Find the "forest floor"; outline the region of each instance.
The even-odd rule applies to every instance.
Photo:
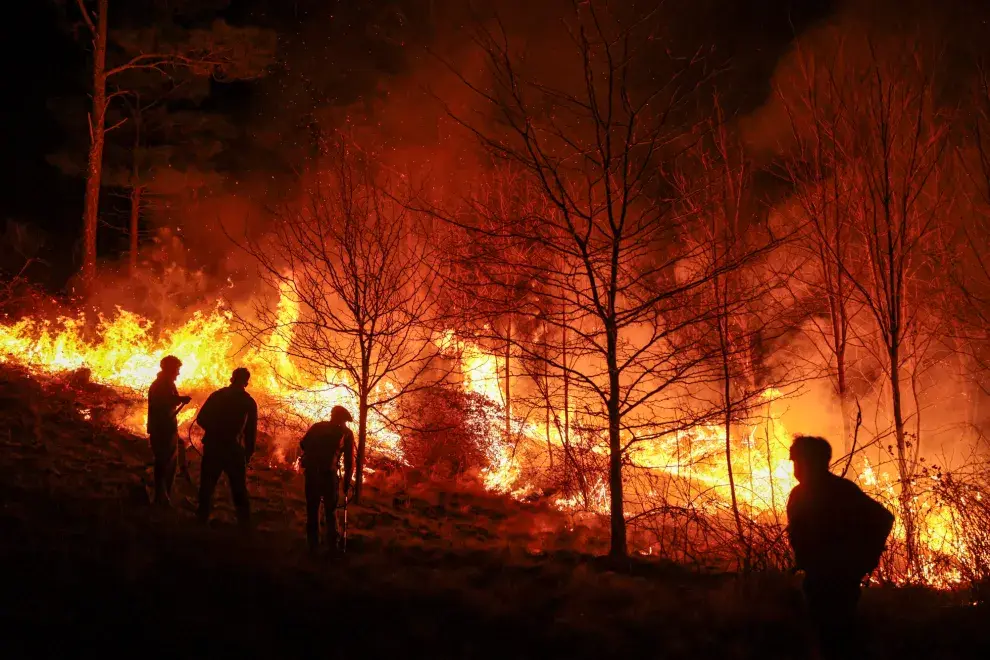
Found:
[[[706,575],[664,562],[638,560],[620,568],[545,538],[557,526],[550,509],[479,492],[433,487],[397,491],[394,481],[372,479],[363,505],[351,507],[348,552],[332,559],[310,559],[304,545],[302,477],[290,471],[252,466],[248,476],[256,528],[248,538],[237,531],[225,484],[220,485],[213,524],[203,528],[193,517],[193,484],[179,477],[171,511],[148,505],[151,470],[147,441],[113,426],[101,413],[104,388],[33,376],[0,365],[0,560],[5,576],[0,599],[0,658],[131,654],[271,658],[317,655],[324,657],[537,658],[661,657],[666,658],[809,658],[800,600],[791,582],[781,576]],[[915,589],[870,588],[864,594],[862,610],[872,632],[868,658],[990,658],[988,612],[958,595]],[[582,539],[583,549],[596,548],[594,539]]]

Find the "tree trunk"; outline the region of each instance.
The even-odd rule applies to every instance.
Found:
[[[129,234],[130,241],[129,254],[129,272],[132,279],[136,277],[138,268],[139,229],[143,188],[132,183],[131,194],[130,225]]]
[[[576,476],[581,493],[583,506],[588,510],[591,506],[591,499],[586,476],[583,468],[577,459],[570,444],[570,435],[569,431],[570,419],[569,407],[570,403],[569,389],[570,385],[568,366],[568,347],[566,302],[562,310],[562,321],[561,325],[562,333],[562,355],[561,359],[563,386],[563,411],[564,417],[561,435],[565,456],[570,462]]]
[[[549,330],[545,327],[543,346],[543,372],[542,376],[544,392],[546,438],[549,464],[549,469],[553,471],[553,447],[551,439],[551,433],[553,414],[552,408],[549,367]]]
[[[97,231],[99,212],[99,198],[102,174],[102,163],[105,135],[106,89],[106,74],[105,69],[107,38],[107,16],[108,0],[99,0],[96,30],[92,40],[94,45],[92,108],[89,118],[91,140],[88,158],[83,219],[84,229],[82,280],[83,288],[88,290],[95,279],[96,273]]]
[[[544,385],[546,393],[545,404],[545,420],[547,439],[547,444],[549,468],[552,472],[553,469],[553,447],[551,433],[553,415],[552,408],[552,403],[550,397],[550,389],[549,366],[544,362]]]
[[[368,403],[368,394],[367,387],[362,386],[359,397],[358,439],[357,454],[355,464],[355,488],[353,498],[353,503],[359,503],[362,495],[367,433]]]
[[[847,374],[845,355],[845,341],[838,338],[840,333],[836,332],[837,347],[835,351],[836,365],[836,390],[839,401],[842,424],[844,454],[847,458],[845,462],[847,471],[851,466],[853,478],[857,474],[857,470],[852,461],[852,454],[856,449],[852,442],[856,431],[856,426],[853,422],[848,393]],[[843,476],[847,475],[844,470]]]
[[[606,326],[607,344],[607,363],[609,375],[609,394],[607,404],[609,439],[610,538],[610,556],[615,559],[623,559],[627,557],[627,547],[626,526],[624,516],[624,503],[622,473],[622,451],[620,431],[620,384],[617,353],[618,331],[614,324]]]
[[[140,103],[140,98],[138,98],[132,112],[135,136],[132,151],[131,196],[131,208],[129,232],[130,243],[129,256],[129,268],[130,276],[133,280],[137,276],[138,262],[139,232],[143,188],[141,184],[140,156],[142,135],[142,127]]]
[[[562,349],[563,393],[563,409],[564,413],[563,436],[565,444],[569,446],[569,424],[570,420],[569,409],[569,381],[567,345],[568,339],[567,335],[566,314],[565,308],[562,326]]]
[[[510,376],[511,356],[511,341],[512,327],[510,322],[507,330],[506,339],[504,379],[505,383],[504,389],[505,393],[505,416],[504,421],[506,442],[510,442],[511,436],[511,380]]]
[[[835,269],[830,264],[825,270],[829,285],[829,300],[833,339],[833,346],[836,363],[836,386],[842,418],[843,440],[844,453],[848,455],[852,450],[852,430],[848,400],[847,376],[845,355],[847,346],[848,316],[843,278],[842,225],[837,212],[834,222],[834,228],[831,238],[832,244],[827,254],[822,252],[823,258],[835,259]]]
[[[511,376],[512,358],[512,323],[510,320],[508,329],[505,332],[505,440],[507,443],[512,436],[512,380]]]
[[[720,310],[717,320],[722,373],[724,417],[723,422],[725,437],[725,451],[727,474],[729,483],[731,506],[739,542],[744,553],[743,560],[744,571],[748,572],[750,568],[750,552],[743,525],[736,492],[735,477],[732,463],[731,426],[733,415],[731,388],[732,381],[730,368],[731,350],[729,343],[728,328],[728,311],[720,298],[723,297],[717,277],[715,283],[716,303]]]
[[[851,413],[848,400],[846,368],[844,351],[837,351],[835,356],[836,358],[836,388],[840,406],[840,413],[842,417],[843,441],[843,448],[846,455],[853,451],[852,442],[853,426],[850,417]]]
[[[900,487],[900,493],[899,500],[905,532],[905,542],[909,575],[916,565],[915,539],[916,533],[911,505],[913,497],[912,476],[908,468],[905,426],[902,407],[902,398],[899,374],[899,347],[896,342],[892,342],[889,349],[892,413],[894,418],[895,436]]]
[[[841,476],[850,478],[854,480],[858,479],[859,471],[854,461],[854,453],[859,451],[863,448],[857,448],[854,441],[858,431],[860,419],[857,405],[857,419],[853,420],[853,409],[849,400],[848,389],[846,382],[845,365],[844,356],[837,356],[839,359],[837,373],[837,389],[842,419],[842,425],[844,454],[843,465]]]
[[[836,268],[834,272],[828,262],[823,263],[822,273],[826,280],[830,327],[831,331],[831,349],[836,362],[835,383],[836,395],[839,401],[842,420],[843,437],[842,442],[843,453],[848,454],[851,450],[851,438],[849,414],[847,403],[847,397],[845,353],[845,315],[841,287],[841,269]],[[821,260],[831,259],[837,248],[833,247],[830,251],[820,250]]]

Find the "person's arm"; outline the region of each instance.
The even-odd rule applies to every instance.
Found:
[[[258,412],[257,403],[251,398],[249,398],[249,404],[244,433],[244,443],[246,455],[248,459],[254,454],[257,434]]]
[[[307,431],[304,435],[299,444],[300,450],[304,455],[307,449],[307,445],[311,443],[311,439],[313,434],[313,430],[316,425],[312,425]]]
[[[183,395],[179,395],[176,388],[175,389],[173,385],[173,394],[175,398],[175,402],[173,406],[173,410],[177,413],[180,407],[191,402],[192,398],[191,396]]]
[[[882,504],[860,491],[863,502],[862,513],[863,519],[863,528],[860,532],[868,542],[868,555],[863,557],[865,564],[861,568],[865,574],[870,574],[876,569],[886,547],[887,540],[892,530],[895,520],[893,514]]]
[[[178,406],[182,403],[182,398],[177,393],[174,386],[170,387],[160,381],[156,381],[149,389],[148,399],[150,407],[163,412],[170,410],[174,412]]]
[[[884,537],[885,541],[891,532],[895,522],[895,517],[887,508],[877,501],[870,498],[871,502],[873,503],[876,514],[878,528]]]
[[[344,493],[346,498],[349,491],[354,469],[354,440],[353,433],[348,429],[345,433],[343,440],[344,450]]]
[[[210,416],[213,414],[213,408],[215,404],[216,391],[208,396],[196,417],[195,421],[205,432],[209,432],[211,424]]]
[[[170,383],[168,389],[168,394],[169,398],[168,403],[169,408],[173,416],[177,414],[180,407],[191,401],[191,397],[185,396],[180,396],[174,383]]]
[[[149,435],[154,431],[157,413],[157,381],[154,381],[149,388],[147,398],[146,430]]]

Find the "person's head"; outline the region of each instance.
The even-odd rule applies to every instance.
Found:
[[[342,406],[337,405],[332,408],[331,413],[330,421],[334,423],[343,424],[354,420],[348,410]]]
[[[242,388],[246,388],[250,379],[250,373],[248,369],[243,367],[235,368],[230,378],[231,385]]]
[[[169,355],[161,359],[160,364],[161,373],[173,382],[177,379],[182,365],[181,361],[176,357],[172,355]]]
[[[832,455],[832,450],[828,441],[823,438],[814,436],[796,436],[790,448],[790,458],[794,465],[794,475],[798,482],[806,482],[828,473]]]

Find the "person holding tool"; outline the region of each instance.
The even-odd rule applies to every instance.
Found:
[[[182,407],[191,401],[191,397],[178,395],[176,383],[182,364],[176,356],[168,355],[160,360],[160,370],[148,391],[147,430],[154,460],[155,505],[165,507],[171,506],[170,497],[177,470],[178,430],[177,414]]]
[[[330,421],[316,422],[307,432],[299,444],[302,452],[301,465],[304,471],[307,518],[307,539],[311,553],[318,552],[320,545],[320,503],[324,508],[324,524],[326,531],[328,548],[346,549],[346,505],[354,469],[354,436],[346,424],[354,420],[346,408],[339,406],[332,407]],[[342,455],[344,466],[343,494],[344,498],[344,514],[343,529],[338,531],[336,517],[340,485],[339,470]]]

